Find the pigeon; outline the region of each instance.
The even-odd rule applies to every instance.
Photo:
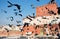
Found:
[[[35,13],[33,13],[33,16],[35,16]]]
[[[49,11],[49,10],[46,6],[45,8]]]
[[[32,9],[34,9],[35,8],[33,4],[31,4]]]
[[[24,26],[23,27],[27,26],[28,28],[29,24],[30,23],[24,23]]]
[[[11,15],[11,18],[10,16],[12,22],[14,19]]]
[[[17,9],[14,9],[15,12]]]
[[[29,17],[34,18],[34,17],[29,15]]]
[[[16,21],[17,23],[21,23],[21,21]]]
[[[57,14],[52,11],[48,11],[49,14],[53,14],[55,15]]]
[[[47,26],[47,24],[44,24],[44,26]]]
[[[2,9],[0,10],[3,10],[4,13],[7,13],[7,11]]]
[[[3,28],[8,32],[10,31],[6,28]]]
[[[58,9],[58,14],[60,14],[60,7],[56,8]]]
[[[11,2],[7,1],[10,5],[8,7],[16,6],[19,11],[20,11],[21,7],[20,5],[16,4],[12,4]]]
[[[25,18],[28,18],[31,22],[32,20],[32,19],[28,17]]]
[[[12,27],[12,25],[10,24],[7,25],[10,27]]]
[[[18,15],[22,17],[22,14],[18,14]]]
[[[41,1],[39,0],[35,0],[39,2]]]
[[[22,10],[18,11],[21,12],[22,12]]]
[[[18,12],[13,13],[15,14],[16,17],[18,14]]]
[[[55,0],[52,0],[48,3],[54,3]]]
[[[19,23],[17,26],[21,26]]]
[[[51,22],[50,24],[49,22],[49,26],[52,26]]]
[[[58,25],[60,29],[60,21],[58,24]]]
[[[33,13],[33,18],[35,18],[35,13]]]

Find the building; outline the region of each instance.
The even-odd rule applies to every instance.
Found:
[[[41,6],[36,7],[36,16],[49,16],[54,15],[58,15],[57,11],[58,13],[57,4],[55,3],[51,4],[48,4]],[[55,12],[53,13],[49,11],[51,11]]]

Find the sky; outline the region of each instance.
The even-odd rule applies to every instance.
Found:
[[[16,20],[18,21],[22,21],[23,19],[24,18],[29,15],[33,16],[32,15],[32,13],[35,13],[36,16],[36,7],[41,6],[42,6],[49,3],[51,1],[49,0],[40,0],[40,2],[39,2],[35,0],[0,0],[0,25],[5,25],[10,24],[17,25]],[[15,16],[14,12],[16,12],[21,13],[19,12],[18,11],[18,10],[15,6],[8,8],[7,6],[10,4],[6,1],[9,1],[14,4],[18,4],[21,5],[21,10],[22,10],[21,14],[24,16],[20,17],[22,16]],[[57,2],[58,7],[60,7],[60,0],[55,0],[56,4]],[[8,18],[12,16],[13,16],[14,18],[13,22],[12,20],[11,22],[11,18]],[[32,7],[30,5],[33,4],[35,8],[33,10]],[[6,12],[8,13],[4,13],[3,11],[4,10],[8,11]],[[12,11],[14,10],[12,9],[17,9],[17,11]],[[22,23],[23,22],[19,23],[22,24]],[[3,9],[3,10],[2,10],[2,9]]]

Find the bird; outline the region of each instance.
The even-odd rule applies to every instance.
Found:
[[[35,18],[35,13],[33,13],[33,18]]]
[[[7,1],[10,5],[8,7],[16,6],[19,11],[20,11],[21,7],[21,5],[15,4],[10,3],[12,2]]]
[[[15,12],[17,9],[14,9]]]
[[[17,14],[22,17],[24,15],[21,14]]]
[[[3,28],[8,32],[10,31],[6,28]]]
[[[33,16],[35,16],[35,13],[33,13]]]
[[[18,14],[18,12],[13,13],[15,14],[16,17]]]
[[[14,19],[11,15],[11,18],[10,16],[12,22]]]
[[[10,24],[7,25],[10,27],[12,27],[12,25]]]
[[[28,28],[29,24],[30,23],[24,23],[24,26],[23,27],[27,26]]]
[[[35,18],[35,16],[33,16],[27,15],[31,18]]]
[[[50,0],[49,4],[50,3],[54,3],[55,0]]]
[[[49,22],[49,26],[52,26],[51,22],[50,24]]]
[[[33,4],[31,4],[32,9],[34,9],[35,8]]]
[[[19,24],[15,25],[18,26],[22,26]]]
[[[46,6],[45,8],[49,11],[49,10]]]
[[[16,21],[17,23],[21,23],[21,21]]]
[[[5,13],[7,13],[7,11],[2,9],[1,10]]]
[[[27,18],[31,21],[33,20],[27,16],[26,18]]]
[[[58,14],[60,14],[60,7],[57,7],[58,11]]]
[[[23,10],[18,11],[21,13],[22,11]]]
[[[56,12],[55,14],[52,10],[47,12],[50,14],[52,14],[56,15]]]
[[[35,0],[38,2],[40,2],[40,0]]]

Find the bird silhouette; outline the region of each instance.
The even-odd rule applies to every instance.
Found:
[[[49,10],[46,6],[45,8],[49,11]]]
[[[56,12],[55,14],[52,10],[47,12],[50,14],[52,14],[56,15]]]
[[[33,4],[31,4],[32,9],[34,9],[35,8]]]
[[[33,18],[35,18],[35,13],[33,13]]]
[[[22,17],[24,15],[21,14],[17,14]]]
[[[23,10],[18,11],[21,13],[22,11]]]
[[[9,27],[12,27],[12,24],[8,24]]]
[[[35,0],[39,2],[41,1],[39,0]]]
[[[10,16],[12,22],[14,19],[11,15],[11,18]]]
[[[16,6],[19,11],[20,11],[21,7],[20,5],[16,4],[12,4],[11,2],[7,1],[10,5],[8,7]]]
[[[58,14],[60,14],[60,7],[56,8],[58,9]]]
[[[5,13],[7,13],[7,11],[2,9],[1,10]]]
[[[36,18],[33,16],[27,15],[31,18]]]
[[[15,25],[18,26],[22,26],[19,24]]]
[[[27,16],[26,18],[27,18],[31,21],[33,20]]]
[[[18,14],[18,12],[13,13],[15,14],[16,17]]]
[[[8,32],[10,31],[6,28],[3,28]]]
[[[21,21],[16,21],[17,23],[21,23]]]
[[[49,4],[50,3],[54,3],[55,0],[50,0]]]
[[[17,11],[17,9],[14,9],[14,11]]]

